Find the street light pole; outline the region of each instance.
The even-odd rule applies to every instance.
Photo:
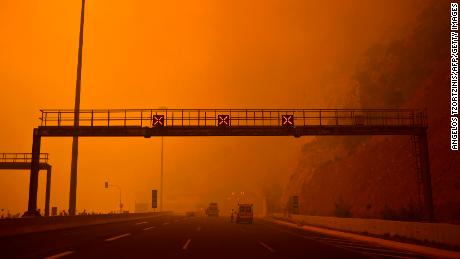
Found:
[[[160,172],[160,211],[163,211],[163,190],[164,192],[163,183],[163,171],[164,165],[163,167],[164,161],[164,150],[163,139],[163,135],[161,138],[161,153]],[[159,108],[165,110],[166,116],[167,114],[167,107],[162,106],[162,107]]]
[[[123,206],[121,199],[122,193],[121,187],[117,185],[108,184],[108,182],[105,182],[105,188],[112,187],[116,187],[119,191],[119,203],[120,213],[121,215]]]
[[[85,1],[86,0],[82,0],[81,16],[80,29],[79,39],[78,62],[77,67],[76,90],[75,100],[74,117],[74,132],[72,146],[71,174],[70,181],[69,206],[69,215],[76,215],[76,202],[77,180],[77,171],[78,149],[78,136],[79,118],[80,100],[81,84],[82,62],[83,40]]]
[[[121,201],[122,191],[120,186],[112,185],[113,186],[118,188],[119,192],[119,201],[120,213],[121,215],[122,211],[123,205]]]
[[[163,211],[163,190],[164,192],[163,183],[163,160],[164,156],[163,141],[163,135],[161,138],[161,184],[160,201],[160,211]]]

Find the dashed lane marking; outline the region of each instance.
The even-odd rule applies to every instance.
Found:
[[[106,239],[104,240],[107,242],[113,241],[121,238],[126,237],[132,235],[129,233],[125,233],[127,234],[124,234],[117,236]]]
[[[54,259],[61,258],[74,253],[74,251],[67,251],[65,252],[64,252],[54,255],[44,258],[46,259]]]
[[[200,225],[199,228],[198,226],[196,230],[198,231],[202,230],[201,229]]]
[[[136,223],[136,225],[147,224],[149,222],[143,221],[145,222],[140,222]]]
[[[155,226],[150,226],[152,227],[148,227],[142,230],[144,230],[144,231],[155,228]]]
[[[163,225],[168,225],[170,223],[168,222],[164,222]]]
[[[191,241],[191,238],[190,238],[188,239],[187,239],[186,243],[183,245],[182,250],[186,250],[188,247]]]
[[[266,244],[261,241],[259,241],[259,244],[268,250],[272,253],[276,252],[275,251],[275,250]]]

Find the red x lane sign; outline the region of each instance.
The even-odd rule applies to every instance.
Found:
[[[282,122],[281,120],[282,126],[290,126],[290,127],[294,126],[294,115],[282,115]]]
[[[218,126],[227,127],[225,126],[230,126],[230,116],[228,115],[218,115]]]
[[[153,115],[153,119],[152,123],[153,127],[160,127],[164,126],[164,115]]]

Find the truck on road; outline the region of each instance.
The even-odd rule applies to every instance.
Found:
[[[216,202],[212,202],[212,204],[211,202],[206,210],[206,215],[209,217],[217,217],[219,216],[219,212],[218,205]]]
[[[253,204],[238,204],[239,208],[237,213],[236,222],[236,223],[240,223],[245,222],[251,224],[252,224],[253,220]]]

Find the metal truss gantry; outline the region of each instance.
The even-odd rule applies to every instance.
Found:
[[[29,205],[27,214],[33,214],[36,209],[36,185],[39,166],[38,157],[42,137],[142,137],[149,138],[153,136],[292,136],[297,137],[319,135],[402,135],[415,136],[417,140],[416,160],[418,173],[422,182],[424,210],[424,216],[426,220],[434,220],[434,216],[427,136],[427,116],[425,110],[407,109],[94,109],[90,110],[79,110],[79,127],[73,127],[74,118],[76,114],[74,110],[41,110],[41,125],[33,130],[31,180],[29,198]]]
[[[7,170],[31,170],[32,153],[0,153],[0,169]],[[45,216],[49,216],[50,199],[51,179],[52,166],[48,162],[48,153],[39,153],[39,159],[38,170],[47,170],[46,182],[45,205]],[[37,187],[29,185],[29,191],[38,189],[38,172],[37,174],[37,182],[36,180]],[[32,173],[31,175],[30,184],[35,183],[32,179]]]

